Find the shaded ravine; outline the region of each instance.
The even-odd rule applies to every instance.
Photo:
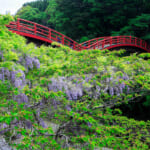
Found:
[[[150,107],[147,103],[149,102],[146,99],[146,97],[141,98],[140,100],[138,99],[133,100],[135,101],[131,101],[127,104],[122,104],[118,106],[116,106],[112,108],[113,110],[117,108],[121,110],[122,111],[122,115],[128,117],[128,118],[132,118],[136,120],[142,121],[146,121],[150,120]]]

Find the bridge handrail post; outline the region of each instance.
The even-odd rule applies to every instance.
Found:
[[[105,39],[102,43],[102,49],[104,49],[104,47]]]
[[[140,46],[142,46],[142,40],[140,38]]]
[[[132,38],[130,34],[130,44],[131,42],[131,38]]]
[[[88,46],[90,46],[90,41],[88,41]]]
[[[20,30],[20,19],[18,17],[17,22],[17,30]]]
[[[96,42],[98,43],[98,38],[96,38]]]
[[[121,37],[117,36],[117,44],[121,44],[119,42],[120,38]]]
[[[48,38],[51,39],[52,34],[52,30],[49,28]]]
[[[66,36],[62,35],[62,43],[64,46],[64,41],[65,37]]]
[[[112,44],[112,37],[110,37],[110,47]]]
[[[94,45],[93,49],[97,48],[96,47],[96,45]]]
[[[135,38],[135,45],[137,45],[137,38]]]
[[[125,37],[123,37],[123,45],[125,42]]]
[[[36,34],[37,28],[36,24],[34,24],[34,34]]]

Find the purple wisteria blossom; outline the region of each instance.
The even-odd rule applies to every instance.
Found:
[[[31,56],[26,56],[25,61],[25,67],[27,70],[28,72],[29,69],[33,69],[34,65],[38,70],[40,67],[40,63],[38,59],[34,57],[35,58],[29,57]]]
[[[38,70],[40,67],[40,63],[38,59],[34,58],[33,59],[33,63],[36,67]]]
[[[22,70],[15,71],[13,68],[13,71],[10,71],[6,68],[0,68],[0,80],[2,80],[4,82],[6,80],[12,81],[10,82],[16,87],[21,89],[26,85],[25,74]]]
[[[92,127],[92,124],[89,122],[87,123],[88,127]]]
[[[119,88],[118,87],[114,87],[115,94],[118,96],[120,96]]]
[[[66,109],[69,111],[71,111],[71,107],[68,105],[67,104]]]
[[[114,94],[114,88],[113,87],[109,87],[109,93],[112,97]]]
[[[4,75],[0,74],[0,80],[4,81],[3,80],[3,76]]]
[[[77,83],[76,81],[76,84],[73,80],[73,77],[71,80],[64,77],[59,77],[58,79],[54,78],[51,78],[51,83],[48,84],[48,90],[51,91],[51,90],[55,92],[62,91],[64,90],[69,100],[76,100],[80,97],[84,95],[83,94],[82,83]]]
[[[3,58],[3,54],[4,53],[0,52],[0,60],[4,59]]]
[[[33,67],[33,61],[31,57],[27,56],[25,59],[26,63],[25,65],[27,69],[32,69]]]
[[[10,71],[6,69],[5,72],[5,76],[6,76],[9,81],[10,79],[10,75],[11,77]]]
[[[1,68],[2,76],[2,81],[4,81],[5,80],[4,75],[5,72],[3,71],[5,71],[4,68]]]
[[[77,76],[63,77],[51,78],[51,82],[49,83],[48,84],[48,90],[51,91],[57,92],[59,91],[63,91],[66,95],[69,101],[70,100],[79,100],[84,94],[88,94],[88,96],[92,98],[97,99],[99,98],[102,92],[104,93],[108,93],[112,96],[115,95],[120,96],[122,93],[127,92],[129,91],[129,87],[127,88],[124,82],[120,83],[120,79],[127,80],[129,80],[129,78],[127,74],[123,74],[125,75],[123,76],[114,77],[112,73],[111,77],[105,79],[97,82],[96,80],[93,80],[94,74],[88,74],[83,77]],[[99,83],[99,85],[96,84]],[[90,80],[90,84],[89,82]]]
[[[27,105],[28,101],[28,97],[23,93],[20,94],[15,96],[14,95],[14,100],[16,100],[19,104],[24,103],[26,103]]]
[[[22,80],[20,79],[16,79],[14,83],[14,86],[18,88],[22,86]]]
[[[41,117],[40,120],[40,124],[43,128],[47,128],[47,126],[43,119]]]
[[[7,131],[8,125],[5,123],[1,123],[0,126],[0,135],[1,135],[7,132],[8,130]]]
[[[0,68],[0,80],[2,80],[4,82],[6,78],[9,79],[10,79],[10,73],[8,69],[6,68]]]
[[[15,82],[16,75],[16,71],[11,71],[11,81],[14,82]]]
[[[27,120],[26,119],[25,124],[28,129],[31,129],[32,125],[31,121]]]

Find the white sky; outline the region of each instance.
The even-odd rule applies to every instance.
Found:
[[[0,14],[6,14],[8,12],[12,14],[13,15],[16,13],[19,8],[21,8],[21,6],[26,2],[30,2],[35,0],[0,0]]]

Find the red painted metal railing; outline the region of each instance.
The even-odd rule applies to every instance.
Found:
[[[110,49],[118,47],[122,47],[127,46],[136,47],[144,50],[148,52],[150,52],[150,45],[149,45],[143,40],[136,37],[128,36],[112,36],[114,37],[110,37],[104,38],[104,39],[94,43],[87,48],[90,49]]]
[[[33,22],[18,18],[16,22],[12,22],[8,25],[6,25],[9,29],[10,30],[18,34],[25,36],[34,38],[45,41],[51,43],[54,41],[58,42],[64,45],[66,45],[74,49],[75,50],[80,50],[84,48],[79,44],[70,38],[52,29],[42,25],[38,24],[34,22]]]
[[[137,47],[144,50],[148,52],[150,52],[150,46],[143,40],[135,37],[129,36],[114,36],[112,37],[110,36],[95,38],[91,40],[79,44],[70,38],[52,29],[42,25],[33,22],[18,18],[16,22],[12,22],[8,25],[6,25],[10,31],[11,31],[20,35],[37,39],[50,43],[54,42],[55,41],[68,46],[75,50],[79,51],[83,49],[101,49],[99,50],[106,49],[110,49],[118,47],[122,47],[126,46]]]
[[[92,44],[96,43],[101,40],[108,38],[110,36],[106,36],[104,37],[100,37],[89,40],[82,43],[80,44],[84,47],[86,47],[86,49],[92,45]]]

